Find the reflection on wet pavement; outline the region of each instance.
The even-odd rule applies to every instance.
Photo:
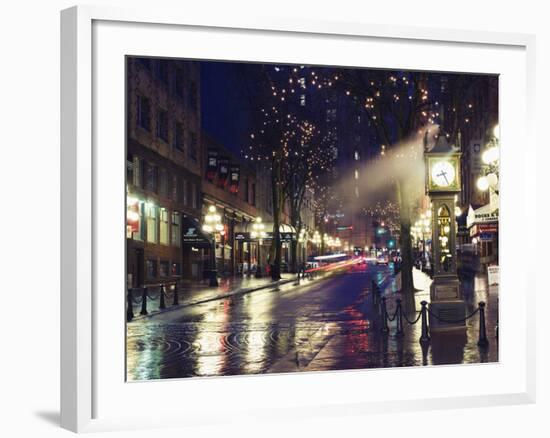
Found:
[[[478,318],[469,319],[466,333],[432,336],[432,343],[424,350],[419,342],[420,324],[413,325],[405,324],[405,336],[394,337],[395,327],[391,326],[390,336],[383,336],[379,331],[369,292],[371,279],[386,288],[389,307],[398,295],[399,285],[390,268],[370,266],[363,271],[353,271],[299,287],[289,284],[277,290],[266,290],[185,308],[152,318],[127,324],[127,360],[128,380],[146,380],[151,379],[264,373],[430,365],[488,362],[498,360],[498,346],[495,338],[491,336],[488,350],[480,350],[477,346]],[[495,327],[497,315],[497,290],[487,288],[480,278],[464,284],[469,309],[474,309],[482,298],[487,302],[487,318],[488,336]],[[415,285],[423,290],[417,293],[417,302],[429,295],[429,279],[416,275]]]

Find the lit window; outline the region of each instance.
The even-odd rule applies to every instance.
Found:
[[[158,243],[157,218],[157,206],[149,205],[147,210],[147,241],[151,243]]]
[[[169,232],[168,234],[169,229],[168,222],[168,212],[166,209],[162,208],[161,210],[160,208],[160,243],[164,245],[168,245],[169,237]]]

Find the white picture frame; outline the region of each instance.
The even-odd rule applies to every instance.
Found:
[[[534,168],[527,169],[526,155],[536,155],[531,123],[534,118],[534,35],[393,26],[261,17],[228,20],[212,13],[207,16],[189,15],[184,11],[150,8],[143,10],[88,6],[80,6],[61,11],[61,297],[61,426],[76,432],[187,425],[230,421],[231,417],[290,418],[428,409],[528,403],[535,401],[535,309],[526,302],[534,302],[535,284],[527,266],[523,283],[505,269],[510,265],[511,229],[522,224],[523,206],[536,210]],[[236,50],[251,50],[241,59],[324,63],[328,50],[316,51],[315,44],[332,45],[371,45],[423,47],[427,60],[399,59],[392,61],[409,68],[472,70],[470,55],[479,55],[477,71],[502,74],[501,125],[503,144],[501,214],[502,255],[500,280],[501,292],[501,363],[474,366],[417,368],[408,370],[368,370],[322,373],[194,379],[126,384],[119,360],[124,356],[124,334],[119,329],[124,323],[124,294],[112,305],[106,307],[105,284],[118,284],[117,267],[123,266],[119,243],[124,236],[113,226],[123,215],[123,189],[109,198],[107,189],[121,182],[123,155],[106,163],[101,148],[109,140],[117,152],[123,150],[123,126],[109,125],[124,120],[123,92],[124,75],[109,76],[112,71],[120,73],[121,53],[181,57],[170,44],[160,44],[163,38],[180,33],[185,37],[196,31],[199,36],[185,56],[210,59],[240,59]],[[300,39],[312,47],[306,59],[299,59],[300,52],[284,51],[283,40]],[[140,395],[152,401],[147,407],[148,415],[132,414],[131,400]],[[192,403],[169,410],[155,400],[173,404],[183,387]],[[342,388],[349,385],[369,385],[370,391],[347,398]],[[107,250],[120,259],[107,271],[101,255]],[[221,52],[215,41],[223,34],[235,43]],[[230,409],[222,407],[229,401],[225,394],[239,392]],[[295,397],[290,401],[284,398],[284,389],[295,388]],[[522,143],[521,155],[511,147],[507,152],[506,144]],[[412,380],[423,384],[406,389],[401,383]],[[446,59],[450,47],[458,53],[455,61]],[[350,65],[340,52],[334,62]],[[149,37],[145,43],[138,35],[147,30]],[[237,46],[244,41],[255,41],[246,48]],[[519,79],[513,88],[506,78]],[[513,100],[515,108],[505,106]],[[106,210],[115,216],[106,218]]]

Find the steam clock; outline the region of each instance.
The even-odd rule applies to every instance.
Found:
[[[434,147],[430,150],[425,152],[427,175],[426,174],[427,192],[431,200],[433,270],[433,280],[430,291],[430,330],[435,331],[461,328],[465,327],[465,322],[456,322],[465,317],[465,304],[461,297],[459,280],[457,275],[456,242],[455,196],[461,191],[460,174],[460,159],[461,153],[449,145],[445,134],[440,134]]]

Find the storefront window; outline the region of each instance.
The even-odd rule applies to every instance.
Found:
[[[147,278],[150,279],[155,279],[157,276],[157,261],[155,260],[149,259],[147,260],[146,261],[146,268]]]
[[[160,277],[168,277],[169,275],[169,266],[170,266],[168,261],[160,261],[160,269],[159,271]]]

